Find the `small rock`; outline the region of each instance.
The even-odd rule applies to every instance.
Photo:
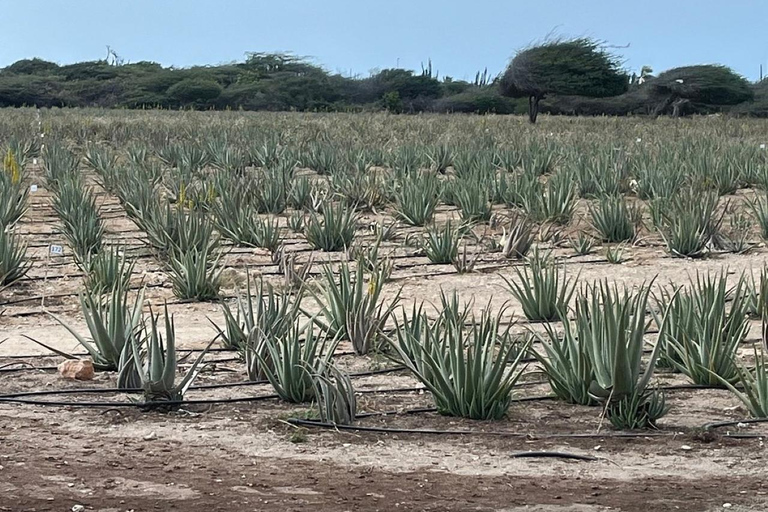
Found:
[[[147,441],[155,439],[157,436],[155,432],[153,431],[142,438],[146,441]]]
[[[77,504],[71,508],[72,512],[82,512],[86,509],[85,508],[83,505]]]
[[[731,508],[733,505],[730,503],[724,503],[723,506],[723,508]]]
[[[89,359],[80,359],[76,360],[67,360],[61,363],[58,367],[59,374],[64,378],[76,380],[91,380],[94,376],[94,369],[92,361]]]
[[[689,451],[692,450],[692,447],[688,445],[683,445],[682,444],[681,449],[685,451]]]

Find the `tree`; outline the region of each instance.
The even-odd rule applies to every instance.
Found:
[[[416,99],[421,97],[426,98],[435,98],[440,96],[441,90],[440,82],[427,74],[415,75],[411,70],[399,69],[385,69],[370,78],[381,88],[381,95],[391,92],[397,92],[400,98],[404,100]]]
[[[734,105],[754,99],[754,92],[747,80],[727,67],[719,65],[698,65],[670,69],[662,73],[650,83],[652,91],[658,102],[656,109],[657,114],[665,113],[672,106],[672,115],[676,117],[682,114],[691,104],[720,106],[727,105]]]
[[[22,75],[50,75],[55,74],[60,67],[55,63],[37,58],[31,59],[23,59],[15,62],[4,69],[5,72]]]
[[[625,92],[628,87],[628,77],[622,70],[616,57],[605,51],[598,42],[587,38],[551,41],[518,52],[504,73],[500,82],[502,95],[514,97],[527,97],[529,101],[529,121],[535,123],[538,113],[540,100],[549,94],[600,97],[616,96]]]
[[[193,103],[197,104],[206,103],[219,97],[222,91],[222,87],[214,81],[201,78],[188,78],[176,83],[168,89],[167,94],[170,99],[182,105]]]

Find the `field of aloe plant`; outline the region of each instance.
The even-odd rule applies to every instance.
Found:
[[[128,509],[245,510],[502,510],[575,505],[586,508],[541,508],[535,510],[665,510],[764,509],[768,502],[762,471],[768,409],[768,276],[765,242],[768,238],[768,137],[764,122],[715,116],[688,120],[544,118],[535,127],[509,116],[221,113],[19,109],[3,111],[0,120],[0,436],[0,510]],[[66,359],[83,368],[83,380],[64,379],[55,370]]]

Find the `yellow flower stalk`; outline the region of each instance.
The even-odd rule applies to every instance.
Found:
[[[18,163],[12,150],[8,149],[3,161],[4,171],[10,175],[12,184],[16,184],[20,183],[21,179],[21,172],[20,167]]]
[[[180,185],[179,193],[177,203],[178,209],[182,209],[186,201],[186,184],[182,181]]]

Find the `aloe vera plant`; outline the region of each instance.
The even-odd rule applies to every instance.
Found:
[[[86,288],[98,294],[104,293],[118,286],[124,289],[128,288],[130,280],[135,264],[135,260],[128,260],[125,252],[125,248],[113,247],[108,250],[104,250],[92,258],[89,263],[87,275],[85,281]]]
[[[43,160],[42,164],[45,174],[46,181],[50,189],[57,189],[60,181],[64,179],[70,179],[76,175],[79,165],[79,158],[67,148],[60,141],[51,141],[45,145],[42,151],[42,156]]]
[[[592,225],[605,242],[623,242],[632,240],[636,237],[635,227],[632,221],[632,216],[628,205],[625,199],[620,196],[605,196],[599,199],[596,206],[590,206],[590,212],[592,219]]]
[[[323,281],[320,292],[311,292],[320,305],[320,316],[315,318],[315,322],[330,336],[337,340],[344,339],[349,340],[357,354],[365,354],[376,348],[380,339],[381,330],[394,311],[400,299],[400,291],[387,304],[381,298],[385,277],[385,270],[378,266],[366,273],[364,266],[358,263],[354,272],[346,262],[339,266],[338,279],[330,266],[323,266]]]
[[[12,228],[23,216],[27,212],[29,190],[26,186],[21,184],[21,182],[15,183],[13,177],[7,174],[0,172],[0,229]]]
[[[313,375],[314,393],[321,421],[338,425],[349,425],[353,423],[356,417],[357,409],[357,399],[353,385],[348,375],[340,370],[331,362],[325,363],[321,361],[319,367]]]
[[[581,231],[580,231],[576,237],[569,239],[569,243],[575,254],[581,256],[587,255],[591,253],[594,248],[596,244],[595,239]]]
[[[519,216],[515,215],[510,219],[509,232],[505,229],[502,238],[502,253],[506,259],[523,259],[528,253],[533,244],[535,235],[535,224],[523,216]]]
[[[768,196],[765,194],[758,194],[752,200],[747,200],[747,204],[754,216],[760,228],[760,234],[762,238],[768,240]]]
[[[125,347],[131,333],[140,327],[142,310],[144,302],[144,290],[139,291],[131,304],[127,288],[118,285],[113,288],[107,299],[99,298],[96,294],[86,293],[80,296],[81,310],[86,321],[90,335],[90,339],[81,336],[63,322],[56,316],[52,315],[60,324],[66,328],[89,353],[93,360],[95,368],[103,370],[119,370]]]
[[[700,194],[694,191],[676,196],[673,200],[658,202],[656,208],[660,209],[658,215],[660,224],[659,231],[663,238],[668,250],[673,256],[694,258],[703,257],[709,253],[712,240],[718,231],[722,222],[723,214],[717,214],[718,196],[715,194]]]
[[[597,401],[590,392],[590,387],[595,377],[588,346],[589,336],[588,323],[581,321],[573,323],[568,319],[566,312],[562,311],[558,315],[562,323],[562,334],[550,323],[544,325],[545,333],[531,331],[532,335],[542,344],[543,350],[534,350],[534,355],[543,368],[552,390],[558,398],[569,403],[584,405],[595,405]]]
[[[309,217],[305,230],[307,240],[313,248],[329,252],[344,250],[350,246],[355,236],[357,217],[353,209],[348,208],[341,204],[335,204],[326,203],[322,205],[323,215],[321,219],[314,211]]]
[[[103,371],[118,371],[118,388],[136,388],[137,377],[130,341],[143,328],[142,311],[144,300],[144,290],[140,291],[131,302],[128,289],[117,285],[111,291],[109,295],[105,296],[86,290],[79,298],[81,308],[89,333],[89,337],[83,336],[57,316],[49,313],[51,317],[66,329],[88,353],[92,360],[95,369]],[[36,343],[68,359],[73,359],[71,355],[30,338]]]
[[[263,369],[265,376],[281,399],[293,403],[311,402],[315,397],[314,373],[329,363],[338,341],[328,344],[326,337],[320,338],[315,336],[311,323],[304,326],[292,325],[281,337],[261,336],[261,341],[256,346],[248,345],[250,351],[253,346],[254,356]]]
[[[465,182],[458,186],[455,193],[456,200],[460,209],[460,215],[462,220],[468,223],[483,222],[488,221],[491,217],[492,210],[488,188],[485,182],[478,180],[465,180]]]
[[[549,321],[556,320],[561,311],[566,311],[576,288],[578,277],[574,279],[569,278],[564,264],[553,260],[549,254],[536,250],[526,260],[526,264],[521,267],[515,267],[517,281],[502,276],[511,293],[521,304],[525,317],[531,321]]]
[[[214,324],[226,348],[237,349],[242,349],[250,333],[255,330],[271,338],[279,338],[285,336],[289,328],[296,323],[300,314],[303,291],[281,295],[276,292],[274,287],[260,278],[256,282],[255,289],[251,287],[250,276],[247,273],[245,293],[238,294],[235,311],[227,302],[221,303],[225,321],[223,329]]]
[[[645,316],[651,286],[643,286],[636,294],[626,289],[620,291],[617,285],[610,286],[606,280],[591,285],[587,285],[577,301],[576,321],[578,325],[579,343],[585,344],[594,375],[589,391],[594,398],[605,403],[605,414],[614,427],[628,429],[653,427],[658,419],[667,413],[668,409],[662,392],[649,387],[661,346],[657,343],[643,371],[642,358],[645,345],[644,337],[647,326]],[[667,311],[664,311],[660,326],[660,336],[665,336]]]
[[[547,221],[562,225],[567,224],[571,219],[576,206],[577,196],[572,176],[564,171],[553,175],[542,189],[536,182],[532,181],[530,192],[525,196],[521,198],[523,208],[528,216],[537,221],[542,222]]]
[[[432,323],[419,321],[420,330],[410,329],[402,333],[397,340],[390,340],[396,359],[407,367],[415,377],[429,389],[441,414],[484,420],[499,419],[505,415],[510,405],[512,389],[523,373],[522,360],[527,350],[527,344],[522,350],[509,333],[509,326],[502,328],[503,309],[494,315],[486,309],[479,318],[472,316],[468,328],[443,318]]]
[[[87,269],[90,263],[90,259],[100,252],[103,244],[104,235],[106,230],[98,211],[95,198],[89,190],[84,189],[80,181],[62,178],[58,183],[53,202],[53,208],[60,217],[65,237],[74,254],[77,264],[83,268]]]
[[[660,307],[668,309],[666,330],[664,336],[660,336],[659,346],[665,351],[664,364],[672,366],[689,377],[696,384],[719,386],[722,380],[734,383],[738,378],[738,366],[734,358],[740,344],[745,340],[749,327],[747,316],[747,302],[743,275],[733,287],[729,287],[725,273],[716,276],[696,274],[695,278],[691,277],[688,289],[677,293],[676,304],[670,305],[669,293],[662,293],[657,301]],[[656,319],[657,325],[662,322],[657,313]]]
[[[26,257],[26,244],[22,242],[19,236],[11,232],[6,229],[0,228],[0,291],[22,279],[28,272],[32,264]]]
[[[221,276],[222,268],[220,262],[220,256],[206,247],[202,250],[190,249],[178,255],[171,255],[169,262],[170,276],[174,295],[181,300],[195,300],[199,301],[212,300],[218,297],[221,286]]]
[[[716,374],[712,374],[741,401],[747,409],[752,417],[757,418],[768,418],[768,363],[765,357],[765,352],[759,351],[756,346],[754,349],[755,365],[754,369],[750,370],[737,363],[736,366],[737,378],[732,382],[723,378]]]
[[[428,229],[425,237],[422,243],[423,250],[430,262],[438,264],[447,264],[452,263],[458,257],[459,244],[461,237],[461,229],[454,226],[452,222],[448,221],[441,227],[434,226]]]
[[[406,224],[413,226],[424,226],[433,220],[434,213],[439,201],[440,193],[439,181],[433,175],[425,174],[415,174],[406,176],[400,183],[394,194],[395,204],[395,214],[397,218]]]
[[[183,399],[184,395],[202,369],[201,364],[213,341],[199,354],[180,381],[176,382],[177,365],[176,338],[174,321],[165,304],[164,309],[164,338],[159,325],[159,315],[150,315],[149,323],[140,333],[130,337],[130,344],[143,392],[144,401],[148,403],[165,402],[179,402]],[[168,409],[177,409],[181,404],[170,404]]]

